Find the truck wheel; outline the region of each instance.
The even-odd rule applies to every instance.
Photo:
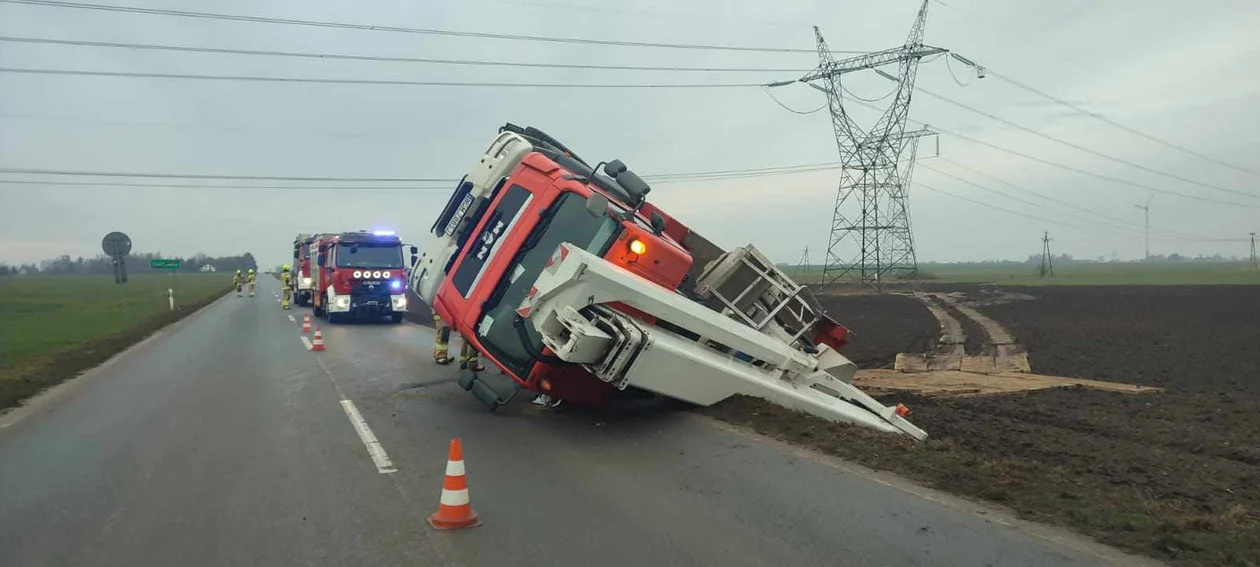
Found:
[[[395,313],[391,315],[391,320],[393,324],[398,324],[402,322],[404,318],[404,314],[400,313]]]

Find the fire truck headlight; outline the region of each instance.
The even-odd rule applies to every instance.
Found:
[[[334,307],[340,310],[348,310],[350,306],[351,298],[348,296],[338,296],[334,298]]]
[[[363,272],[361,271],[354,271],[352,275],[354,279],[359,279],[363,277]]]
[[[386,271],[382,272],[381,277],[384,279],[389,279],[391,274],[389,271]]]
[[[395,311],[405,311],[407,308],[407,300],[405,295],[392,295],[391,298],[392,309]]]
[[[381,279],[382,277],[382,272],[380,271],[376,271],[371,273],[371,277],[374,279]]]
[[[646,250],[646,244],[642,241],[638,239],[632,239],[629,243],[629,250],[633,253],[638,255],[642,255]]]
[[[395,280],[390,283],[391,290],[398,291],[402,289],[402,281],[399,280]]]
[[[312,278],[308,277],[302,277],[301,280],[302,285],[306,287],[310,287],[312,284]]]

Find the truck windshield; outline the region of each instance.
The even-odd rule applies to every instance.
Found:
[[[568,242],[596,255],[603,255],[619,234],[620,224],[608,215],[593,217],[586,209],[586,199],[581,195],[566,192],[542,214],[539,223],[525,241],[527,247],[518,252],[514,261],[506,270],[483,314],[482,325],[488,325],[486,332],[481,338],[483,346],[500,362],[523,380],[533,360],[522,344],[514,324],[516,309],[541,272],[546,262],[562,242]],[[536,351],[542,351],[541,339],[531,325],[526,325],[527,333]]]
[[[390,268],[399,269],[403,267],[402,251],[400,245],[373,245],[340,243],[337,252],[336,263],[338,267],[381,268]]]

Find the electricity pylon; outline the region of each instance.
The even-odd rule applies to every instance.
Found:
[[[833,57],[819,29],[814,27],[820,63],[817,68],[799,79],[826,94],[842,168],[823,271],[823,282],[825,286],[849,275],[864,285],[879,288],[890,279],[917,277],[917,266],[908,205],[908,186],[913,162],[900,169],[903,154],[908,150],[913,157],[919,137],[933,133],[925,130],[910,133],[905,130],[918,63],[924,57],[945,52],[942,48],[925,46],[922,41],[929,0],[924,0],[905,43],[899,47],[837,61]],[[841,78],[845,74],[891,65],[899,65],[898,84],[891,103],[868,131],[855,122],[845,108]]]
[[[1052,278],[1054,274],[1052,261],[1053,259],[1050,248],[1050,238],[1047,230],[1043,235],[1042,244],[1043,242],[1043,247],[1040,272],[1040,277],[1044,278],[1049,274]]]

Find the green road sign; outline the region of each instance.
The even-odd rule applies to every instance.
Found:
[[[161,269],[176,270],[180,268],[182,264],[181,259],[150,259],[150,267],[153,269]]]

